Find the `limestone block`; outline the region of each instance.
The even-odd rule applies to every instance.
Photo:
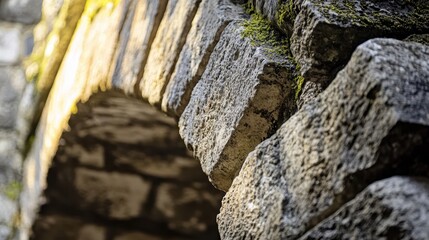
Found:
[[[22,23],[27,24],[32,24],[36,23],[40,20],[42,9],[42,0],[2,0],[0,3],[0,19],[9,21],[13,21]]]
[[[179,123],[180,133],[186,144],[193,151],[194,155],[201,163],[203,170],[217,188],[226,191],[229,187],[234,177],[238,172],[247,154],[274,131],[281,120],[283,112],[288,112],[287,100],[293,95],[292,84],[293,65],[284,56],[280,57],[264,48],[253,46],[248,39],[242,37],[241,33],[243,29],[240,22],[233,22],[228,25],[213,52],[204,74],[194,89],[189,104],[181,116]]]
[[[84,166],[90,166],[100,168],[104,167],[104,147],[100,144],[90,144],[86,145],[85,143],[73,143],[67,142],[67,147],[65,147],[63,152],[56,153],[60,162],[66,163],[68,159],[76,159],[78,163]]]
[[[142,207],[146,201],[150,188],[150,183],[143,180],[138,176],[118,173],[101,172],[82,168],[78,168],[76,171],[75,180],[74,184],[76,189],[77,195],[80,201],[80,206],[82,207],[114,219],[126,219],[139,216]]]
[[[5,25],[0,25],[0,65],[9,65],[16,64],[19,62],[21,55],[21,27],[17,26]]]
[[[372,184],[355,198],[344,206],[333,215],[311,230],[299,239],[333,239],[418,239],[422,240],[429,239],[429,180],[423,179],[404,177],[394,177]]]
[[[33,232],[31,238],[35,240],[56,240],[60,239],[67,240],[106,240],[107,230],[102,226],[73,217],[65,215],[55,214],[48,214],[50,215],[45,215],[38,218],[33,228]]]
[[[5,129],[14,129],[16,123],[16,119],[18,112],[18,108],[21,97],[25,87],[26,82],[24,74],[22,70],[18,67],[5,67],[0,69],[0,128]]]
[[[293,24],[293,34],[291,38],[291,50],[296,60],[301,66],[301,73],[306,80],[326,83],[333,79],[337,73],[347,62],[355,48],[364,41],[377,37],[397,37],[401,38],[413,33],[425,32],[429,31],[429,6],[426,1],[375,1],[371,0],[357,1],[330,1],[311,0],[294,4],[300,10]]]
[[[313,101],[305,106],[292,117],[269,139],[260,144],[247,158],[238,176],[224,199],[218,220],[221,236],[226,239],[295,239],[332,213],[372,182],[382,177],[394,174],[404,174],[427,175],[429,166],[424,163],[428,153],[429,115],[429,65],[426,60],[429,53],[429,47],[420,44],[408,43],[390,39],[375,39],[365,43],[356,50],[348,64],[326,90]]]
[[[149,1],[137,1],[135,8],[134,14],[129,14],[126,21],[129,21],[131,25],[128,31],[124,31],[119,41],[117,62],[113,71],[112,82],[114,86],[123,90],[128,94],[134,94],[137,81],[142,78],[143,69],[146,64],[149,52],[165,10],[167,4],[167,0],[153,0]]]
[[[207,181],[207,177],[201,170],[201,166],[197,160],[193,159],[191,155],[187,153],[185,146],[183,144],[183,149],[175,150],[172,145],[156,149],[150,146],[149,147],[137,146],[133,148],[124,149],[119,147],[112,149],[107,149],[110,156],[113,156],[113,163],[116,167],[131,169],[140,173],[158,178],[171,179],[182,182],[195,181],[204,182],[202,181]]]
[[[201,0],[176,1],[176,0],[168,3],[163,17],[150,50],[147,62],[144,68],[142,79],[137,83],[139,87],[141,95],[144,99],[148,100],[149,103],[160,107],[163,94],[172,74],[181,50],[182,50],[193,19],[195,15]]]
[[[166,221],[170,229],[189,234],[202,233],[208,230],[208,228],[215,226],[215,217],[218,211],[222,195],[220,192],[213,190],[212,186],[204,185],[209,188],[194,188],[165,183],[160,185],[157,190],[156,200],[154,210],[154,218]]]
[[[202,75],[209,60],[210,56],[224,29],[232,20],[237,19],[242,13],[242,9],[230,3],[229,0],[203,0],[193,20],[191,28],[182,51],[181,52],[173,73],[163,97],[162,108],[163,112],[168,112],[173,115],[180,116],[189,101],[192,90]]]

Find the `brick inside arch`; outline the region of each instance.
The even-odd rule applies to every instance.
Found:
[[[77,240],[117,240],[172,239],[219,239],[216,223],[216,215],[219,210],[222,193],[214,189],[202,171],[198,161],[192,158],[180,138],[175,120],[164,115],[151,106],[136,99],[129,98],[115,91],[94,94],[87,102],[78,104],[76,114],[72,115],[69,121],[70,128],[62,134],[59,146],[48,172],[47,187],[43,195],[45,200],[40,209],[32,228],[32,239],[37,240]]]

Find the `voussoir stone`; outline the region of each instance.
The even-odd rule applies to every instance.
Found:
[[[326,240],[343,239],[410,239],[420,240],[429,239],[429,183],[428,179],[404,177],[393,177],[372,184],[354,199],[339,210],[332,216],[325,220],[307,233],[299,240],[322,239]]]
[[[152,105],[160,107],[161,105],[163,95],[172,74],[180,53],[186,40],[186,37],[191,27],[192,21],[197,11],[200,4],[201,0],[190,0],[186,1],[169,1],[166,8],[163,19],[161,21],[155,37],[153,41],[143,73],[142,78],[137,83],[142,97]]]
[[[225,29],[221,38],[214,50],[203,76],[194,89],[189,103],[182,114],[179,122],[180,134],[189,148],[193,150],[194,155],[201,163],[203,170],[217,188],[226,191],[240,168],[247,154],[274,131],[281,120],[286,100],[292,92],[292,76],[294,68],[286,57],[280,57],[264,48],[253,46],[249,40],[240,36],[243,29],[240,20],[229,24]]]
[[[209,58],[225,27],[233,20],[239,18],[242,13],[242,8],[235,6],[228,0],[203,0],[195,16],[185,44],[181,52],[176,66],[163,97],[162,110],[174,115],[180,116],[189,101],[192,90],[202,75],[208,62]]]
[[[142,76],[143,69],[146,64],[151,45],[154,39],[162,18],[167,5],[167,0],[152,0],[150,1],[136,1],[134,14],[128,14],[126,23],[131,25],[128,31],[123,31],[123,32],[119,41],[117,62],[113,70],[112,82],[114,86],[119,88],[128,94],[134,94],[136,89],[135,85]],[[141,30],[145,28],[145,32]]]
[[[387,1],[366,0],[362,1],[334,0],[336,1],[305,0],[307,1],[296,1],[295,5],[300,10],[293,24],[293,33],[291,39],[291,50],[296,60],[301,66],[300,70],[305,79],[326,84],[330,82],[341,68],[345,65],[356,47],[366,40],[377,37],[388,37],[403,38],[410,34],[427,32],[429,28],[429,5],[426,0],[412,1],[401,0]]]
[[[381,177],[398,173],[404,174],[409,173],[427,175],[428,166],[423,163],[427,157],[427,143],[429,128],[429,64],[426,60],[429,53],[429,47],[419,44],[403,42],[391,39],[375,39],[358,46],[347,66],[321,95],[305,106],[293,116],[270,138],[259,145],[247,158],[240,172],[223,201],[221,212],[218,218],[220,232],[223,239],[296,239],[330,214],[334,212],[368,185]]]

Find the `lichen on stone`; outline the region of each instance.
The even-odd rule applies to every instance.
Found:
[[[18,198],[21,191],[22,187],[21,183],[17,181],[12,181],[14,182],[11,182],[4,187],[3,193],[10,199],[14,201],[16,201]]]
[[[417,1],[399,0],[391,1],[386,3],[382,2],[377,2],[366,0],[360,1],[343,0],[345,1],[313,1],[314,5],[319,7],[320,12],[323,13],[330,20],[363,27],[367,27],[391,30],[399,28],[408,28],[411,30],[418,31],[425,28],[429,21],[429,6],[426,1]]]
[[[242,37],[249,38],[252,45],[255,46],[262,46],[270,53],[288,56],[290,55],[289,44],[288,38],[282,34],[276,29],[272,26],[270,21],[266,19],[258,13],[253,13],[248,20],[244,21],[242,25],[245,28],[242,32]]]

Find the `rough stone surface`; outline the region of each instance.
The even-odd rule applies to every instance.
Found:
[[[180,53],[186,40],[186,37],[191,27],[192,21],[196,13],[201,0],[191,0],[187,1],[169,1],[166,8],[164,16],[159,26],[157,33],[150,50],[147,62],[145,66],[142,78],[137,84],[139,84],[141,96],[151,104],[160,107],[163,95],[172,74]]]
[[[83,221],[79,218],[68,216],[63,216],[56,214],[52,214],[43,217],[34,227],[31,239],[38,240],[56,240],[60,239],[67,240],[105,240],[107,230],[100,226],[90,222]]]
[[[226,191],[240,168],[246,156],[256,145],[269,136],[282,120],[282,114],[291,110],[292,106],[285,106],[292,93],[292,80],[293,66],[284,57],[276,58],[275,54],[267,53],[265,48],[251,46],[250,40],[241,38],[242,27],[239,22],[233,22],[227,26],[219,42],[213,52],[205,72],[193,91],[190,102],[180,118],[179,126],[181,135],[188,147],[193,150],[194,156],[200,160],[203,170],[217,188]]]
[[[415,175],[427,175],[428,166],[424,159],[428,157],[427,146],[429,119],[429,64],[425,60],[429,52],[429,48],[419,44],[409,43],[388,39],[374,39],[358,47],[346,68],[340,72],[329,88],[287,121],[272,137],[259,145],[247,158],[238,176],[224,199],[218,220],[221,236],[226,239],[295,239],[338,209],[373,181],[389,175],[411,173]]]
[[[323,83],[329,82],[346,63],[357,46],[368,39],[376,37],[397,37],[401,38],[413,33],[421,33],[429,31],[429,6],[426,1],[407,1],[403,0],[391,1],[375,1],[371,0],[357,1],[329,1],[311,0],[295,4],[300,10],[294,22],[293,33],[291,40],[291,50],[296,60],[301,65],[300,72],[308,80]]]
[[[156,199],[157,199],[154,210],[154,214],[161,218],[168,220],[169,228],[185,233],[200,233],[205,232],[208,228],[212,228],[216,226],[209,226],[205,220],[215,216],[218,212],[217,206],[223,196],[220,194],[214,195],[210,192],[203,189],[205,188],[182,187],[172,184],[163,184],[158,187]],[[189,211],[190,208],[199,209],[196,211]]]
[[[20,59],[22,49],[21,48],[21,27],[14,25],[13,26],[7,25],[0,25],[0,65],[6,65],[17,64]]]
[[[429,34],[414,34],[409,36],[403,41],[408,41],[415,42],[427,45],[429,45]]]
[[[77,169],[76,172],[74,185],[76,188],[77,196],[81,201],[81,207],[92,209],[101,214],[106,215],[114,219],[125,219],[138,216],[147,198],[150,188],[150,184],[139,177],[135,176],[117,173],[106,173],[83,169]]]
[[[330,217],[304,235],[300,240],[309,239],[386,239],[418,239],[420,240],[429,239],[429,183],[427,179],[423,179],[403,177],[395,177],[377,182],[371,185],[350,202],[343,207]]]
[[[160,23],[167,5],[167,0],[153,0],[151,1],[137,1],[135,8],[134,14],[128,14],[127,19],[130,22],[131,26],[129,31],[123,31],[119,44],[117,61],[112,78],[113,85],[121,89],[128,94],[138,94],[138,88],[135,87],[136,83],[141,79],[144,67],[146,64],[150,49],[156,35]],[[141,30],[145,28],[145,32]]]
[[[242,9],[230,3],[229,0],[203,0],[193,20],[192,25],[185,44],[181,52],[170,81],[164,94],[162,105],[162,110],[176,116],[180,116],[189,101],[190,96],[194,87],[203,74],[211,54],[226,26],[233,20],[239,18],[242,13]]]
[[[33,24],[39,21],[41,16],[42,0],[2,0],[0,3],[0,19],[14,22],[18,22],[26,24]]]

